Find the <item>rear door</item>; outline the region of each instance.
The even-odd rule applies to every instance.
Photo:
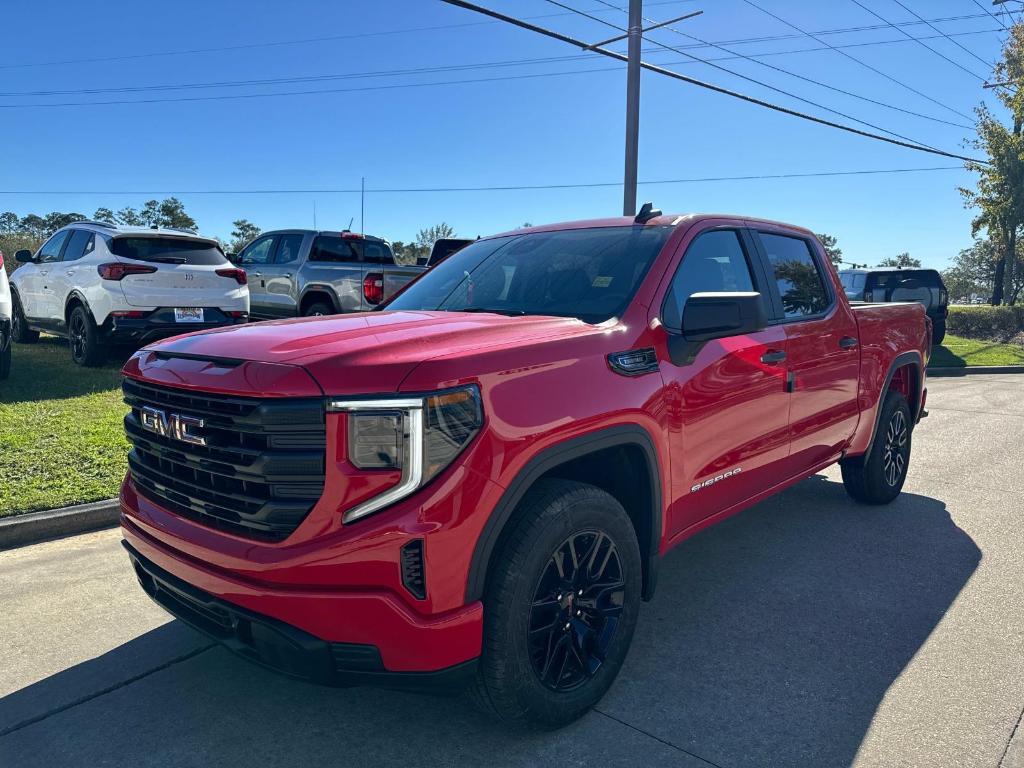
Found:
[[[770,326],[761,332],[718,339],[702,345],[692,361],[661,360],[660,367],[669,395],[671,466],[674,503],[670,511],[670,525],[674,534],[741,502],[784,479],[783,469],[788,455],[789,396],[786,391],[787,345],[785,330]],[[709,226],[690,240],[669,286],[660,315],[666,328],[677,332],[688,297],[697,292],[759,291],[765,302],[766,316],[771,316],[769,285],[749,235],[739,226]]]
[[[144,265],[154,268],[153,272],[127,275],[120,282],[126,302],[130,306],[151,308],[226,307],[227,294],[238,286],[232,280],[217,274],[216,270],[232,267],[215,243],[199,239],[161,234],[151,235],[135,234],[114,236],[109,245],[111,253],[127,263]]]
[[[267,313],[275,317],[293,317],[298,315],[298,302],[296,292],[296,276],[305,235],[300,232],[278,233],[273,250],[273,259],[258,270],[262,273],[261,282],[264,287],[263,302]]]
[[[51,265],[49,278],[54,301],[54,308],[57,312],[55,316],[63,323],[63,314],[67,299],[69,295],[80,279],[78,260],[91,253],[94,249],[95,237],[93,233],[87,230],[77,229],[72,232],[63,251],[61,260]],[[89,281],[96,276],[94,269]]]
[[[265,318],[274,317],[272,304],[267,297],[265,269],[272,263],[277,237],[274,233],[259,237],[249,244],[239,255],[235,263],[246,270],[248,277],[248,285],[250,293],[250,314],[255,317]]]
[[[776,311],[776,325],[785,330],[791,394],[789,407],[791,444],[788,475],[798,474],[836,457],[851,439],[859,419],[858,388],[860,362],[858,329],[851,308],[841,298],[823,252],[816,242],[787,230],[758,226],[754,235],[769,274]]]

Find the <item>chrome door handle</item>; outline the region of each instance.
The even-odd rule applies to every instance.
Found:
[[[283,277],[291,279],[290,278],[292,277],[292,273],[284,273]]]
[[[779,350],[770,350],[761,355],[761,362],[767,364],[774,364],[782,362],[786,359],[786,352]]]
[[[260,272],[253,272],[252,274],[257,277],[262,277],[262,273]]]

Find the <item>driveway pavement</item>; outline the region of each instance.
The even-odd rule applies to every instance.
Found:
[[[513,731],[479,717],[466,701],[364,689],[332,690],[290,681],[237,659],[162,612],[138,588],[114,530],[0,553],[0,766],[78,766],[535,765],[812,766],[972,766],[1024,768],[1024,531],[1024,376],[972,376],[930,381],[929,416],[916,434],[910,475],[903,497],[886,509],[860,507],[846,499],[835,467],[686,542],[665,560],[655,602],[645,604],[631,654],[616,684],[597,710],[566,730],[545,734]]]

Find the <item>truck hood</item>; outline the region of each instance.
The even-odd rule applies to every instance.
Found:
[[[542,341],[601,333],[605,330],[571,318],[545,317],[511,317],[487,313],[399,311],[358,313],[345,315],[264,322],[209,331],[174,338],[146,347],[164,357],[203,358],[246,361],[302,367],[309,372],[328,396],[395,392],[418,363],[437,358],[457,358],[495,349],[510,350]]]

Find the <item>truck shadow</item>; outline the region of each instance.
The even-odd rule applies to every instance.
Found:
[[[980,562],[979,548],[952,522],[941,500],[907,493],[888,508],[867,508],[850,503],[839,484],[818,476],[690,540],[664,560],[656,600],[644,606],[631,654],[615,686],[593,715],[555,733],[522,732],[484,719],[462,698],[440,698],[368,689],[324,689],[288,680],[210,647],[177,621],[169,623],[107,653],[0,699],[0,755],[3,765],[310,765],[532,765],[566,757],[574,764],[705,764],[690,755],[728,766],[798,765],[845,766],[852,762],[885,693],[943,617]]]

